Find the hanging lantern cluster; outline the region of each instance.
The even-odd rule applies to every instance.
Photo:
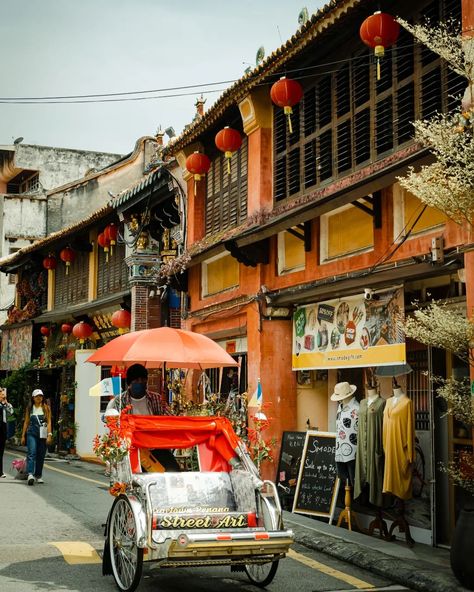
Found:
[[[97,241],[100,247],[103,248],[106,255],[106,261],[108,264],[109,258],[109,251],[112,256],[113,254],[113,248],[117,243],[118,231],[118,227],[114,223],[110,223],[97,237]]]
[[[110,246],[110,252],[112,256],[113,254],[113,248],[116,244],[118,235],[118,230],[117,226],[113,223],[111,223],[105,228],[104,233],[105,237],[109,240]]]
[[[300,83],[287,77],[283,77],[273,84],[271,88],[270,95],[272,102],[278,106],[284,109],[284,112],[287,117],[289,133],[293,133],[291,118],[293,112],[292,107],[299,103],[303,96],[303,89]]]
[[[73,326],[72,331],[73,336],[78,339],[81,345],[91,336],[93,332],[93,328],[87,323],[83,321],[80,321]]]
[[[242,142],[242,137],[238,131],[227,126],[218,132],[215,138],[215,143],[218,149],[224,152],[225,157],[227,160],[228,170],[228,174],[231,175],[231,158],[233,153],[240,149]]]
[[[66,274],[67,276],[69,272],[69,268],[74,261],[76,256],[75,252],[71,247],[67,246],[61,250],[60,255],[61,260],[66,264]]]
[[[393,45],[398,39],[400,28],[394,17],[389,14],[378,11],[372,15],[365,19],[360,28],[360,36],[362,41],[369,47],[373,49],[377,64],[377,80],[380,80],[380,61],[383,57],[385,53],[385,49]]]
[[[196,192],[196,183],[201,180],[204,175],[207,174],[210,168],[211,162],[209,158],[206,154],[196,151],[189,155],[186,160],[186,168],[188,172],[192,174],[194,178],[194,192]]]
[[[111,318],[111,322],[113,326],[119,329],[119,333],[121,334],[125,333],[127,329],[130,329],[131,323],[131,314],[128,310],[121,309],[114,312]]]

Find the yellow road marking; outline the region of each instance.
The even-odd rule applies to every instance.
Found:
[[[347,583],[359,589],[373,589],[375,586],[367,582],[361,580],[355,577],[307,557],[290,549],[287,556],[327,575],[331,576]]]
[[[60,542],[50,542],[49,545],[54,546],[61,552],[66,562],[71,565],[82,564],[92,564],[101,563],[101,559],[94,548],[90,544],[83,542],[72,542],[62,541]]]
[[[46,467],[50,470],[72,477],[86,481],[104,486],[105,485],[107,485],[107,483],[103,481],[99,481],[94,479],[89,478],[69,472],[52,466],[47,463],[45,463],[44,467]]]

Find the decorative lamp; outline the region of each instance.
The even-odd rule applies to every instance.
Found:
[[[126,329],[129,329],[131,325],[131,314],[128,310],[121,309],[114,312],[111,318],[112,325],[119,329],[120,334],[124,333]]]
[[[44,337],[48,337],[49,336],[51,332],[49,327],[45,325],[42,325],[40,328],[40,332]]]
[[[87,323],[83,321],[79,321],[81,322],[75,324],[72,329],[72,333],[79,341],[82,346],[83,342],[91,336],[93,332],[93,328]]]
[[[67,246],[60,252],[60,257],[63,262],[65,262],[66,266],[66,275],[68,275],[70,265],[74,262],[75,258],[75,253],[73,249],[71,247]]]
[[[108,237],[106,235],[106,228],[103,232],[98,235],[97,240],[99,245],[103,248],[106,255],[106,263],[108,263],[109,259],[109,253],[110,241]]]
[[[116,225],[113,223],[111,223],[105,228],[104,233],[105,237],[109,239],[110,245],[110,252],[112,256],[113,254],[113,246],[116,245],[118,233],[118,229]]]
[[[196,183],[201,180],[201,177],[205,175],[209,171],[211,163],[210,160],[206,154],[195,151],[194,153],[189,155],[186,160],[186,168],[189,173],[193,174],[195,183],[194,189],[196,192]]]
[[[285,77],[283,77],[273,84],[270,93],[272,102],[278,106],[283,108],[286,116],[287,114],[289,133],[293,133],[291,121],[292,107],[298,103],[299,103],[303,96],[303,89],[299,82]]]
[[[218,132],[215,138],[215,143],[218,149],[224,152],[228,167],[228,174],[231,175],[231,163],[230,163],[233,152],[236,152],[241,147],[242,141],[242,137],[238,131],[227,126]]]
[[[380,80],[380,61],[383,57],[386,49],[395,43],[398,39],[400,28],[394,17],[389,14],[378,11],[372,15],[365,19],[360,28],[360,36],[363,42],[371,48],[373,48],[377,63],[377,80]]]
[[[55,256],[51,253],[48,256],[43,259],[43,268],[48,270],[49,271],[56,269],[57,265],[57,260]]]
[[[64,334],[71,334],[71,333],[73,329],[73,325],[70,323],[63,323],[61,326],[61,332]]]

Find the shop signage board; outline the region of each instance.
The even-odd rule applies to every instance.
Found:
[[[402,325],[404,314],[403,287],[396,287],[374,293],[372,298],[368,299],[365,294],[360,294],[299,307],[295,312],[293,318],[293,341],[292,364],[293,370],[368,367],[401,364],[406,363],[405,339]]]
[[[302,454],[306,437],[306,432],[290,431],[285,431],[282,435],[282,440],[277,472],[275,480],[276,484],[281,483],[286,486],[289,485],[289,481],[297,479],[300,467]]]
[[[336,434],[327,432],[309,431],[306,434],[292,511],[296,513],[308,514],[316,516],[327,517],[330,524],[333,519],[339,487],[339,482],[335,460]]]

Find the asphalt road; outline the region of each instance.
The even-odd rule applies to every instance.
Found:
[[[100,466],[76,461],[46,460],[44,475],[45,484],[28,487],[25,481],[14,480],[11,471],[7,479],[0,480],[0,592],[72,591],[105,592],[117,590],[112,576],[102,577],[100,558],[103,543],[103,526],[113,498],[108,494],[108,482]],[[406,590],[379,577],[301,546],[294,545],[288,558],[280,562],[279,569],[273,582],[268,588],[273,592],[328,592],[356,590],[384,590],[391,591]],[[250,583],[245,573],[232,573],[226,567],[156,570],[147,565],[138,590],[142,592],[172,592],[184,590],[188,592],[255,591],[259,589]],[[7,450],[4,461],[6,467],[18,455]]]

